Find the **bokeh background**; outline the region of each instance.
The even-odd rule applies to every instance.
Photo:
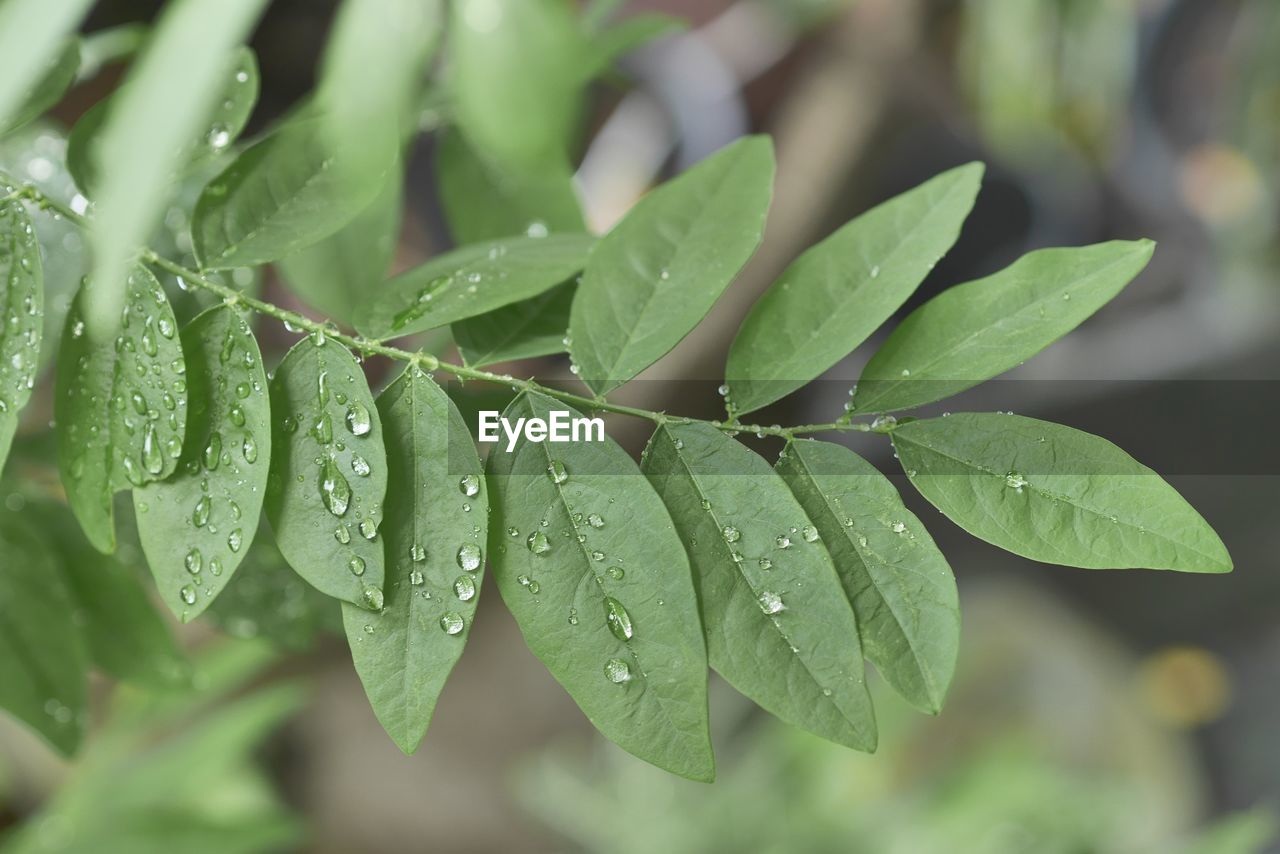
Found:
[[[876,686],[883,746],[871,757],[824,743],[766,717],[713,676],[712,707],[720,774],[713,787],[673,779],[603,742],[531,653],[493,590],[484,598],[467,652],[446,689],[422,750],[406,759],[380,730],[348,659],[335,603],[314,595],[271,553],[244,567],[209,619],[181,633],[200,669],[194,693],[158,696],[96,684],[95,732],[85,757],[68,765],[8,719],[0,719],[0,826],[30,848],[64,848],[88,827],[110,828],[83,850],[143,851],[160,827],[171,851],[293,850],[328,852],[674,851],[987,852],[1280,851],[1280,452],[1274,448],[1280,409],[1280,2],[1249,0],[630,0],[615,13],[667,12],[689,26],[641,48],[592,89],[581,120],[578,183],[591,227],[605,231],[647,189],[746,132],[773,134],[780,168],[765,245],[706,322],[625,394],[644,405],[712,417],[726,347],[751,302],[797,253],[864,209],[953,165],[980,158],[989,166],[984,190],[958,244],[904,311],[949,285],[992,272],[1031,248],[1147,236],[1161,243],[1153,264],[1111,306],[1028,365],[946,407],[1011,410],[1060,421],[1109,437],[1172,480],[1221,533],[1237,564],[1232,576],[1074,570],[1036,565],[968,537],[898,484],[950,560],[960,585],[964,626],[959,672],[942,716],[923,718]],[[264,79],[252,130],[266,128],[309,90],[335,5],[326,0],[276,0],[253,38]],[[65,129],[119,79],[112,69],[73,91],[48,122],[0,150],[0,165],[31,181],[57,183]],[[411,155],[397,269],[450,247],[432,171],[433,135],[424,135]],[[817,383],[761,415],[762,423],[824,421],[838,413],[874,339]],[[158,3],[103,0],[86,29],[151,19]],[[555,358],[514,365],[510,371],[569,379],[567,362]],[[888,444],[848,437],[872,461],[893,472]],[[69,232],[55,261],[73,274],[83,249]],[[260,284],[273,301],[301,308],[270,275]],[[637,425],[617,422],[609,432],[638,452]],[[261,327],[264,349],[288,346],[285,330]],[[174,806],[199,803],[207,828]],[[120,558],[141,562],[126,542]]]

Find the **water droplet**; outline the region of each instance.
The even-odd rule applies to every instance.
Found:
[[[343,544],[348,544],[351,540],[351,535],[348,527],[345,523],[339,525],[337,529],[335,529],[334,535],[337,541]]]
[[[587,517],[588,524],[592,527],[598,529],[604,527],[604,521],[600,515],[593,513]]]
[[[768,615],[773,615],[785,610],[785,606],[780,595],[774,592],[768,591],[762,591],[758,597],[758,602],[763,612]]]
[[[367,518],[359,521],[358,529],[361,535],[367,540],[373,541],[377,535],[377,526],[371,519]]]
[[[553,483],[561,484],[568,480],[568,472],[564,465],[558,461],[552,461],[547,468],[547,473]]]
[[[439,623],[442,630],[449,635],[456,635],[462,632],[465,627],[465,620],[461,615],[455,612],[446,612],[440,619]]]
[[[426,558],[426,550],[419,544],[415,543],[410,546],[410,556],[412,561],[417,562],[423,562]]]
[[[348,562],[348,567],[351,573],[358,577],[364,575],[366,568],[366,563],[360,556],[352,556]]]
[[[568,621],[570,625],[578,625],[579,620],[576,608],[571,607],[569,612]]]
[[[350,502],[351,494],[349,484],[338,468],[332,457],[325,459],[322,469],[321,492],[322,501],[327,509],[335,516],[342,516],[347,512]]]
[[[880,415],[873,420],[871,426],[872,430],[878,432],[888,432],[896,426],[897,422],[896,416],[888,415]]]
[[[325,412],[317,419],[310,432],[319,444],[323,445],[327,445],[331,443],[333,439],[332,426],[332,421],[329,413]]]
[[[351,403],[346,415],[346,424],[351,433],[356,436],[363,436],[369,433],[372,425],[369,410],[363,405],[357,401]]]
[[[192,515],[192,522],[197,527],[203,527],[208,521],[211,508],[211,502],[209,496],[205,495],[198,500]]]
[[[412,570],[409,575],[409,581],[412,586],[420,586],[424,584],[425,579],[423,573],[418,570]]]
[[[222,440],[219,432],[215,431],[210,436],[209,441],[203,453],[203,459],[205,467],[211,471],[216,470],[220,461],[222,450]]]
[[[460,547],[457,553],[457,562],[462,569],[472,572],[477,570],[481,564],[482,555],[480,547],[473,543],[466,543]]]
[[[527,545],[529,550],[535,554],[544,554],[550,551],[551,546],[549,541],[545,534],[541,531],[534,531],[527,539]]]
[[[811,543],[819,540],[820,536],[818,530],[813,525],[807,525],[800,529],[804,540]]]
[[[728,543],[735,543],[739,541],[741,537],[740,531],[736,528],[732,526],[725,526],[722,530],[723,539]]]
[[[631,679],[631,673],[628,664],[620,659],[614,658],[608,660],[604,667],[604,672],[607,679],[611,682],[617,684],[625,683]]]
[[[788,549],[791,545],[791,541],[789,537],[784,534],[776,537],[775,542],[778,549]]]
[[[243,439],[242,448],[242,453],[246,462],[251,464],[255,463],[258,457],[258,451],[255,437],[250,433],[246,433]]]
[[[372,609],[380,611],[384,605],[384,595],[381,589],[373,587],[366,587],[363,592],[364,598],[366,602]]]
[[[475,597],[476,591],[476,586],[472,576],[464,575],[458,577],[454,582],[453,587],[456,597],[461,601],[468,601]]]
[[[164,460],[162,450],[153,424],[149,421],[144,430],[143,444],[141,454],[143,467],[152,475],[159,475],[164,469]]]
[[[1009,471],[1005,477],[1005,483],[1007,487],[1019,492],[1026,486],[1028,482],[1023,475],[1016,471]]]
[[[469,474],[462,477],[459,483],[459,489],[466,497],[473,497],[477,495],[480,490],[480,482],[478,476]]]
[[[766,557],[761,557],[758,562],[760,569],[764,570],[768,570],[772,568],[773,564],[771,560]]]
[[[619,566],[611,566],[606,571],[607,575],[614,580],[622,580],[625,576],[625,571]]]
[[[612,597],[605,597],[604,604],[606,624],[613,634],[620,640],[626,641],[633,637],[633,628],[630,616],[622,604],[616,599]]]
[[[364,477],[370,475],[371,469],[367,461],[362,457],[358,455],[353,455],[351,462],[351,467],[354,473],[359,476]]]
[[[228,535],[227,543],[230,550],[234,553],[238,553],[242,545],[243,539],[242,530],[237,528]]]
[[[193,575],[201,572],[203,567],[203,559],[199,549],[192,549],[187,554],[184,562],[186,570]]]
[[[901,534],[906,533],[906,524],[900,521],[896,521],[891,524],[891,529],[894,533]]]
[[[221,575],[223,568],[219,559],[215,557],[210,560],[209,565],[209,570],[212,575],[216,577]]]
[[[196,601],[197,597],[196,591],[192,585],[184,585],[180,591],[180,595],[183,602],[188,605],[194,605]]]

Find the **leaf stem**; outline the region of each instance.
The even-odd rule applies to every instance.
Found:
[[[210,279],[147,248],[140,252],[141,260],[178,277],[186,284],[200,288],[223,298],[228,304],[241,305],[259,314],[279,320],[292,330],[305,332],[320,340],[331,339],[363,354],[380,355],[393,360],[417,365],[426,372],[444,371],[461,378],[507,385],[514,390],[540,393],[586,410],[608,412],[642,419],[658,424],[668,421],[689,421],[700,420],[610,402],[602,397],[589,397],[542,385],[533,379],[522,379],[441,360],[428,353],[409,351],[386,344],[381,341],[341,332],[330,321],[317,321],[249,295],[227,285]],[[870,424],[842,421],[786,427],[739,423],[735,420],[706,422],[730,434],[753,433],[759,437],[772,436],[789,441],[797,436],[825,432],[869,432]],[[79,227],[92,228],[91,220],[49,197],[36,187],[28,184],[20,188],[12,197],[23,198],[42,208],[53,211]]]

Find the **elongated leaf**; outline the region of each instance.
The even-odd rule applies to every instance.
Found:
[[[538,238],[518,237],[467,246],[445,254],[390,280],[357,311],[356,326],[363,334],[374,337],[403,336],[474,316],[539,294],[567,280],[582,269],[594,239],[586,235],[556,235]]]
[[[175,470],[183,444],[187,412],[187,391],[182,348],[172,310],[158,282],[148,270],[137,265],[127,280],[127,299],[117,338],[99,342],[90,335],[83,316],[84,288],[69,312],[57,362],[56,415],[59,469],[68,500],[88,538],[100,552],[115,550],[112,497],[118,491],[165,478]]]
[[[0,135],[6,134],[28,123],[44,113],[58,102],[75,81],[80,62],[79,40],[71,39],[57,55],[52,66],[19,108],[17,113],[0,122]]]
[[[459,124],[472,144],[505,167],[532,174],[547,168],[564,168],[570,132],[578,110],[583,79],[580,70],[585,54],[582,35],[567,5],[559,0],[462,0],[454,4],[450,22],[451,86]]]
[[[584,382],[598,394],[618,387],[665,354],[698,324],[751,256],[760,242],[771,194],[774,166],[771,143],[766,137],[751,137],[734,143],[646,196],[593,250],[572,308],[570,352]]]
[[[6,71],[0,78],[0,127],[8,126],[11,119],[26,105],[49,71],[51,59],[59,56],[59,47],[72,34],[91,5],[91,0],[8,0],[0,5],[0,56],[5,57]]]
[[[384,186],[384,180],[353,181],[341,161],[359,155],[348,149],[336,150],[321,131],[321,121],[306,112],[287,121],[273,133],[241,154],[226,170],[209,184],[196,206],[192,228],[196,256],[203,269],[225,269],[273,262],[313,245],[347,225],[373,202]],[[389,166],[394,160],[394,148],[374,159]]]
[[[39,364],[44,310],[43,266],[40,247],[31,220],[20,200],[0,203],[0,318],[6,319],[0,327],[0,470],[2,470],[18,425],[20,412],[29,400]],[[0,198],[15,190],[5,176],[0,175]]]
[[[221,74],[221,96],[183,144],[181,154],[174,165],[178,170],[189,162],[203,160],[225,151],[243,132],[258,98],[260,79],[256,57],[250,48],[242,46],[236,50],[233,63]],[[97,149],[108,113],[116,100],[112,98],[100,101],[87,111],[75,124],[68,141],[67,165],[78,186],[87,197],[96,198],[101,184]]]
[[[452,236],[459,245],[518,235],[552,233],[584,233],[586,228],[568,165],[548,167],[530,175],[506,169],[482,156],[455,130],[442,135],[436,151],[435,170],[442,204]]]
[[[219,107],[228,68],[234,67],[237,49],[265,5],[265,0],[176,0],[167,5],[144,52],[132,66],[112,103],[93,148],[102,181],[96,196],[97,209],[96,226],[90,233],[94,270],[84,301],[89,335],[98,341],[115,335],[112,324],[124,302],[124,280],[130,258],[153,231],[174,192],[174,175],[183,164],[193,138],[197,139]]]
[[[335,164],[346,171],[345,179],[354,182],[373,181],[387,172],[390,162],[379,159],[393,153],[414,118],[411,113],[417,101],[429,59],[433,53],[442,25],[442,0],[345,0],[339,9],[325,53],[318,98],[322,119],[322,131],[336,150],[348,151],[355,155]]]
[[[685,29],[687,24],[681,19],[658,13],[632,15],[595,35],[589,47],[590,58],[585,67],[586,77],[591,78],[607,70],[625,55],[650,42]]]
[[[453,324],[453,336],[463,358],[468,364],[479,367],[504,362],[564,352],[569,313],[578,283],[572,280],[532,298]]]
[[[262,509],[272,449],[271,413],[262,357],[247,322],[231,306],[222,305],[202,313],[182,331],[191,424],[178,467],[168,479],[133,490],[139,536],[162,598],[179,619],[186,623],[203,612],[231,578],[254,539]]]
[[[816,530],[783,481],[761,457],[707,423],[661,425],[647,446],[641,467],[667,506],[693,565],[699,593],[711,666],[738,690],[781,719],[833,741],[859,750],[874,751],[877,741],[876,723],[866,684],[857,622],[831,559]]]
[[[404,753],[414,753],[424,736],[445,681],[462,652],[475,613],[483,574],[483,560],[467,556],[470,548],[479,556],[487,541],[488,501],[481,464],[464,419],[442,389],[416,367],[410,367],[378,397],[388,457],[387,513],[384,526],[388,578],[385,607],[375,614],[344,603],[344,620],[354,662],[379,721]]]
[[[865,367],[852,402],[854,412],[881,412],[904,409],[942,399],[1014,368],[1079,325],[1110,300],[1148,264],[1155,243],[1144,240],[1107,242],[1084,247],[1047,249],[1029,253],[1007,268],[988,277],[948,289],[915,311],[898,327]]]
[[[891,482],[865,460],[841,445],[802,439],[791,444],[775,465],[819,533],[830,554],[857,617],[864,654],[895,689],[920,710],[935,714],[940,711],[953,674],[958,653],[960,624],[958,596],[952,570],[921,522],[906,508]]]
[[[569,168],[549,168],[531,176],[502,169],[475,152],[457,131],[444,134],[437,146],[435,168],[442,206],[455,241],[464,244],[528,233],[584,233],[586,229]],[[452,333],[466,361],[478,365],[564,352],[574,286],[566,284],[532,298],[453,324]]]
[[[78,633],[93,664],[111,676],[153,688],[171,688],[185,683],[189,675],[189,668],[165,622],[153,607],[137,574],[112,556],[99,554],[82,535],[73,516],[64,505],[50,501],[29,502],[30,521],[38,523],[40,532],[51,546],[70,597]]]
[[[487,464],[494,513],[491,557],[494,577],[529,646],[605,736],[637,756],[674,773],[697,780],[710,780],[715,772],[707,721],[706,656],[690,568],[666,509],[623,450],[607,440],[556,445],[523,441],[509,454],[495,448]],[[555,409],[577,418],[580,413],[543,395],[527,394],[519,396],[504,413],[505,418],[548,418]]]
[[[403,171],[395,168],[387,177],[382,190],[370,205],[345,226],[317,243],[279,261],[277,266],[289,288],[308,304],[335,321],[350,325],[357,305],[383,280],[394,257],[399,237],[402,211]]]
[[[967,413],[901,424],[893,433],[893,443],[913,484],[933,505],[971,534],[1019,555],[1046,562],[1088,568],[1145,568],[1203,572],[1230,572],[1233,563],[1225,547],[1203,518],[1163,479],[1107,440],[1064,426],[1020,416],[983,413]]]
[[[303,340],[291,349],[271,379],[272,455],[265,510],[275,533],[278,546],[295,571],[324,594],[376,610],[383,606],[384,565],[381,520],[387,481],[387,465],[380,418],[362,370],[350,352],[337,343]]]
[[[955,168],[859,216],[796,259],[751,309],[731,347],[726,370],[730,409],[743,414],[777,400],[823,373],[854,349],[897,311],[954,243],[977,195],[983,171],[981,163]]]
[[[0,706],[33,728],[63,754],[70,754],[78,746],[84,730],[86,697],[84,654],[73,619],[73,605],[52,554],[21,518],[7,513],[0,515],[0,603],[5,603],[0,609]]]

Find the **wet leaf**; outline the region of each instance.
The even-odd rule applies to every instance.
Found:
[[[30,398],[39,365],[44,307],[43,268],[40,246],[31,221],[21,201],[11,200],[0,204],[0,470],[2,470],[18,425],[21,411]],[[0,198],[14,191],[14,185],[4,176],[0,174]]]

